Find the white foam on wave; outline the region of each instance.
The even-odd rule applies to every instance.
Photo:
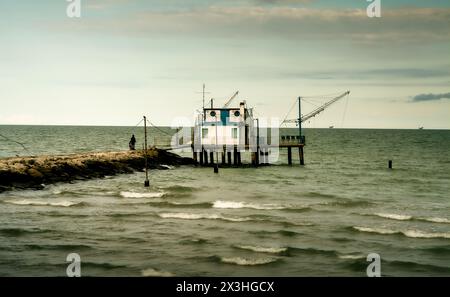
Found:
[[[192,220],[207,219],[211,219],[213,220],[218,219],[235,222],[240,222],[252,220],[249,218],[241,218],[225,217],[220,215],[214,214],[203,214],[181,213],[162,213],[158,215],[162,218],[170,218],[181,219]]]
[[[123,191],[119,193],[121,194],[120,195],[125,198],[160,198],[164,196],[165,194],[166,193],[158,192],[147,192],[143,193],[137,192],[131,192]]]
[[[402,232],[405,236],[415,238],[443,238],[450,239],[450,233],[430,233],[417,230],[407,230]]]
[[[275,258],[267,258],[253,259],[249,259],[238,257],[232,257],[230,258],[221,258],[221,262],[231,264],[233,264],[245,266],[251,266],[268,264],[277,261],[277,259]]]
[[[250,246],[245,245],[241,246],[237,246],[238,248],[253,251],[255,252],[268,253],[276,254],[281,253],[287,251],[287,248],[281,247],[268,247],[254,246]]]
[[[285,209],[286,207],[280,205],[272,204],[258,204],[242,202],[232,201],[226,201],[218,200],[213,203],[213,208],[226,209],[250,208],[260,210],[268,210]]]
[[[68,207],[80,204],[82,202],[62,201],[57,201],[53,202],[34,200],[28,200],[24,199],[26,200],[8,200],[3,202],[18,205],[22,205],[41,206],[53,206]]]
[[[383,213],[375,213],[374,215],[384,218],[396,220],[411,220],[412,218],[412,216],[408,215],[395,214]]]
[[[431,233],[418,230],[410,230],[398,231],[387,229],[378,228],[360,227],[352,227],[358,231],[365,232],[383,234],[401,234],[407,237],[414,238],[429,238],[427,239],[436,238],[443,238],[450,239],[450,233]]]
[[[350,259],[354,260],[367,258],[366,257],[365,255],[354,255],[348,254],[346,255],[339,255],[338,258],[343,259]]]
[[[398,231],[390,230],[391,229],[378,228],[362,227],[354,226],[353,229],[363,232],[373,233],[384,234],[394,234],[399,233]]]
[[[422,220],[430,222],[439,223],[445,223],[450,224],[450,220],[445,218],[435,217],[432,217],[428,218],[419,218]]]
[[[142,270],[141,274],[145,277],[171,277],[175,275],[171,273],[170,272],[157,270],[152,268],[147,268],[149,269]]]

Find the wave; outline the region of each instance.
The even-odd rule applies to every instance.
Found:
[[[399,234],[412,238],[424,238],[428,239],[437,238],[441,238],[450,239],[450,233],[431,233],[425,232],[418,230],[405,230],[403,231],[387,229],[380,228],[358,227],[351,227],[354,229],[361,232],[365,232],[381,234],[385,235],[386,234],[390,235],[391,234]]]
[[[361,227],[355,226],[351,228],[361,232],[375,233],[380,234],[397,234],[401,232],[397,231],[396,231],[388,229],[379,228]]]
[[[253,219],[249,218],[224,217],[224,216],[213,214],[202,214],[182,213],[162,213],[158,215],[162,218],[172,218],[177,219],[196,220],[204,219],[217,220],[221,220],[235,222],[239,222],[250,221]]]
[[[119,193],[121,194],[119,195],[125,198],[160,198],[164,196],[166,194],[162,192],[144,192],[146,193],[132,192],[123,191]]]
[[[335,250],[326,250],[318,248],[311,247],[305,248],[307,247],[301,248],[303,247],[289,247],[287,253],[290,256],[297,253],[304,254],[311,254],[316,255],[316,254],[320,255],[336,257],[338,254]]]
[[[47,232],[47,230],[37,229],[32,229],[14,228],[3,228],[5,229],[0,229],[0,234],[4,235],[5,236],[19,236],[28,234],[41,233]]]
[[[77,251],[91,249],[93,248],[87,245],[77,244],[67,244],[49,245],[29,244],[24,246],[31,250],[54,250],[73,251]]]
[[[282,253],[287,251],[287,248],[283,247],[268,247],[254,246],[242,245],[238,245],[240,246],[235,246],[236,248],[253,251],[255,252],[266,253],[277,254]]]
[[[366,255],[362,255],[346,254],[340,254],[342,255],[338,255],[338,258],[346,260],[351,260],[366,259]]]
[[[142,276],[147,277],[171,277],[175,275],[171,273],[170,272],[157,270],[152,268],[149,268],[141,271]]]
[[[322,193],[316,192],[310,192],[305,195],[311,197],[317,198],[315,197],[322,198],[336,198],[336,196],[335,195]]]
[[[279,235],[280,235],[288,237],[293,237],[298,235],[302,235],[303,234],[298,232],[287,230],[281,229],[283,230],[271,231],[264,230],[256,231],[249,231],[249,232],[258,236],[265,237],[268,235],[274,235],[272,234]]]
[[[429,233],[421,231],[415,230],[407,230],[402,232],[405,236],[415,238],[443,238],[450,239],[450,233]]]
[[[421,263],[406,261],[400,261],[394,260],[396,261],[383,260],[385,266],[393,266],[397,268],[405,269],[407,271],[422,272],[422,273],[426,272],[431,273],[429,272],[436,273],[444,273],[449,274],[449,270],[447,265],[447,267],[430,264]]]
[[[145,202],[145,204],[149,204],[156,205],[161,207],[186,208],[210,208],[213,204],[208,202],[190,203],[173,202],[165,201],[147,201],[149,202]]]
[[[159,188],[165,191],[173,192],[178,193],[185,193],[189,192],[189,193],[193,192],[197,190],[197,188],[186,186],[179,185],[175,185],[173,186],[163,187]]]
[[[97,268],[109,270],[114,269],[125,268],[128,266],[124,265],[120,265],[108,263],[87,262],[82,261],[84,262],[81,263],[82,267]]]
[[[67,200],[62,201],[50,202],[46,201],[42,201],[31,199],[30,200],[24,199],[26,200],[7,200],[3,202],[16,205],[21,205],[42,206],[53,206],[64,207],[79,206],[86,205],[86,203],[84,202],[79,202],[65,201]]]
[[[193,238],[191,239],[185,239],[180,241],[181,244],[186,245],[192,244],[199,245],[208,243],[208,240],[204,239],[197,239]]]
[[[239,257],[232,257],[228,258],[224,257],[219,259],[222,263],[239,265],[242,266],[250,266],[263,265],[271,263],[273,263],[279,260],[278,258],[268,258],[250,259]]]
[[[280,205],[272,204],[259,204],[242,202],[230,201],[224,201],[218,200],[213,203],[213,208],[226,209],[233,209],[248,208],[260,210],[274,210],[287,208],[285,207]]]
[[[324,203],[320,203],[320,205],[338,206],[345,207],[361,207],[370,206],[376,203],[373,202],[364,200],[353,200],[341,199],[343,200],[328,202]]]
[[[220,209],[244,209],[242,208],[261,210],[277,210],[294,211],[298,212],[299,211],[305,211],[311,209],[307,206],[284,205],[274,204],[264,204],[250,203],[238,201],[230,201],[218,200],[213,203],[212,207]]]
[[[399,220],[403,221],[408,220],[423,221],[437,223],[441,223],[450,224],[450,220],[445,218],[437,217],[416,217],[409,215],[398,214],[380,213],[376,213],[372,215],[384,218],[395,220]]]
[[[384,218],[386,218],[396,220],[411,220],[412,218],[412,216],[408,215],[393,214],[385,213],[376,213],[373,215],[378,216]]]
[[[445,218],[435,217],[425,218],[427,217],[421,217],[416,219],[420,220],[436,223],[443,223],[450,224],[450,220]]]

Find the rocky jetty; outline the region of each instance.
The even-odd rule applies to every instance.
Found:
[[[59,182],[70,182],[76,180],[82,180],[96,178],[123,173],[130,173],[143,170],[145,165],[145,157],[143,151],[124,151],[120,152],[102,152],[66,155],[55,155],[31,157],[16,157],[0,159],[0,192],[15,189],[24,189],[28,188],[41,189],[44,185]],[[148,167],[151,169],[166,169],[167,167],[162,165],[183,165],[194,164],[193,160],[189,158],[184,158],[172,153],[154,148],[148,150]]]

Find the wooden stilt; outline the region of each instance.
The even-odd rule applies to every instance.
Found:
[[[260,162],[260,149],[258,145],[256,155],[256,165],[259,166]]]
[[[304,151],[303,146],[300,146],[299,149],[299,155],[300,161],[300,165],[305,165],[304,160]]]
[[[232,152],[230,151],[227,152],[228,158],[228,165],[231,166],[232,162]]]
[[[194,151],[193,152],[193,159],[196,164],[198,163],[198,153]]]
[[[215,164],[214,156],[214,152],[212,151],[210,151],[210,164]]]
[[[234,146],[233,159],[234,163],[233,161],[234,165],[236,165],[238,164],[237,155],[237,148],[238,147]]]
[[[238,151],[237,154],[237,161],[238,165],[242,165],[241,156],[241,152]]]
[[[292,148],[290,147],[286,148],[288,149],[288,165],[292,165]]]
[[[226,161],[226,147],[224,144],[222,152],[222,165],[225,165]]]
[[[203,166],[204,162],[204,149],[202,148],[203,149],[199,152],[200,156],[200,165]]]
[[[208,164],[208,154],[206,150],[204,150],[204,165],[207,166]]]

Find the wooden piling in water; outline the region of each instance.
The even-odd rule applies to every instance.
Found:
[[[204,165],[207,166],[208,164],[208,154],[206,150],[204,150]]]
[[[237,154],[237,148],[238,147],[234,146],[233,155],[233,161],[234,165],[238,165]]]
[[[232,162],[232,152],[230,151],[227,152],[228,161],[228,165],[231,166]]]
[[[204,152],[203,147],[202,149],[199,153],[200,157],[200,165],[203,166],[204,162]]]
[[[292,165],[292,148],[290,147],[286,148],[288,149],[288,165]]]
[[[299,153],[300,165],[304,165],[305,164],[304,161],[304,151],[303,146],[299,146]]]
[[[227,164],[226,163],[226,147],[224,144],[223,149],[221,154],[222,164],[223,165]]]
[[[212,151],[210,151],[210,164],[215,164],[214,156],[214,152]]]
[[[393,164],[393,161],[391,160],[389,160],[388,163],[388,168],[391,169],[392,169],[393,165],[392,167]]]

